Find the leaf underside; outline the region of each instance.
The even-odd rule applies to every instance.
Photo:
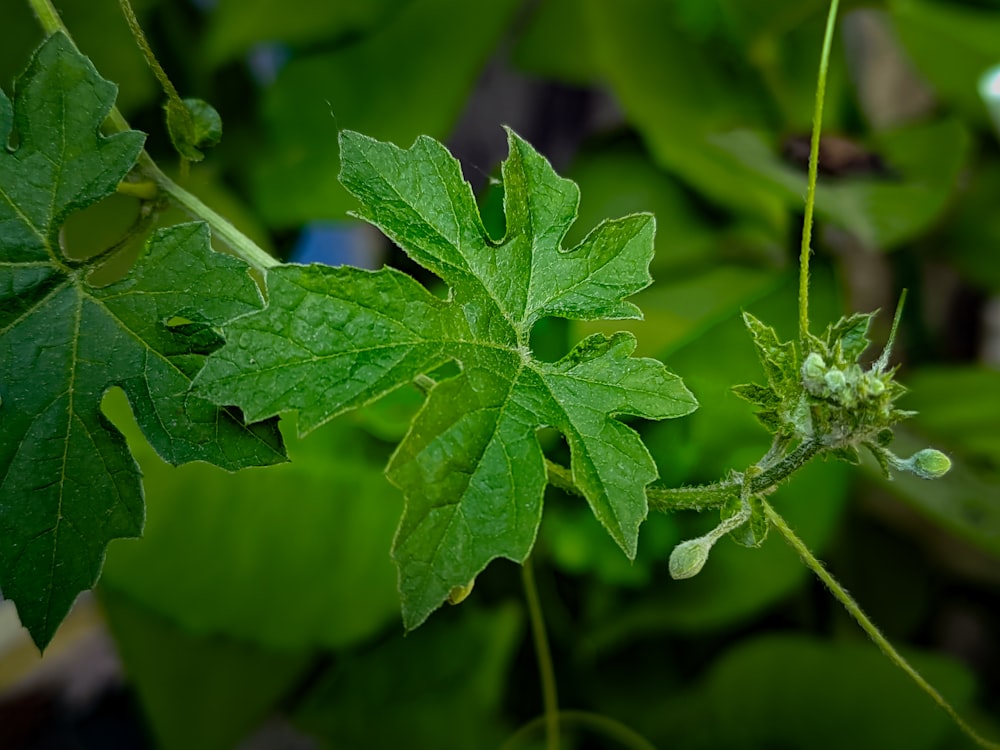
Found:
[[[284,266],[267,272],[268,307],[224,326],[225,345],[213,354],[195,381],[195,392],[218,403],[238,405],[251,421],[295,409],[305,432],[343,412],[370,402],[451,360],[460,363],[461,373],[434,386],[387,467],[388,478],[405,492],[406,504],[392,552],[399,572],[405,626],[413,629],[447,598],[453,587],[466,585],[496,556],[522,562],[531,551],[539,523],[547,470],[535,433],[544,425],[558,428],[570,446],[572,475],[594,512],[626,554],[635,556],[638,529],[647,512],[645,488],[658,474],[637,433],[615,418],[619,414],[658,420],[690,413],[697,404],[680,379],[655,360],[630,357],[636,343],[629,333],[590,336],[555,364],[534,359],[528,344],[533,323],[546,316],[582,319],[641,317],[638,308],[623,300],[648,285],[655,225],[651,215],[635,215],[600,224],[576,249],[563,250],[560,243],[576,216],[579,194],[575,183],[558,177],[546,160],[513,132],[508,132],[510,152],[502,167],[507,233],[499,242],[489,238],[457,161],[435,140],[422,136],[407,150],[348,131],[341,133],[342,182],[361,202],[360,216],[381,229],[415,261],[441,278],[449,287],[448,299],[437,298],[411,277],[390,268],[372,272],[348,267]]]
[[[260,295],[242,262],[211,252],[207,226],[191,223],[159,231],[151,238],[133,269],[121,280],[98,289],[87,282],[96,261],[71,261],[60,250],[59,231],[67,216],[110,195],[132,167],[143,144],[143,134],[129,131],[104,138],[98,130],[115,99],[116,87],[101,77],[64,35],[56,33],[41,46],[17,84],[13,102],[0,90],[0,247],[0,527],[0,591],[17,605],[20,618],[40,648],[46,645],[79,592],[95,584],[109,540],[139,535],[145,517],[140,473],[122,436],[100,411],[101,400],[110,387],[122,387],[146,437],[163,459],[175,464],[201,459],[232,469],[284,460],[276,421],[245,427],[242,415],[189,394],[190,382],[207,354],[222,342],[213,328],[233,317],[260,308]],[[18,148],[9,149],[12,128],[18,135]]]

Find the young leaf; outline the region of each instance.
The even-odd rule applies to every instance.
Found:
[[[522,562],[531,550],[540,519],[547,470],[535,433],[542,425],[560,429],[569,444],[573,479],[604,526],[630,557],[635,555],[639,525],[647,513],[645,488],[658,473],[638,434],[613,417],[624,414],[659,420],[689,413],[697,403],[678,378],[655,360],[629,357],[636,343],[630,334],[591,335],[555,364],[534,359],[528,341],[533,324],[545,315],[579,319],[639,317],[638,309],[623,300],[648,284],[655,221],[645,214],[602,223],[577,247],[566,252],[559,245],[576,215],[579,191],[518,136],[509,131],[510,155],[502,166],[507,234],[500,242],[488,237],[457,161],[435,140],[422,136],[406,151],[346,130],[341,136],[342,182],[362,203],[361,215],[386,233],[417,262],[434,272],[451,287],[447,301],[434,296],[409,276],[388,268],[373,273],[351,268],[286,266],[268,271],[268,307],[224,326],[226,345],[212,355],[196,380],[200,393],[220,403],[237,403],[252,420],[295,408],[305,431],[345,410],[361,406],[454,358],[462,365],[461,374],[434,386],[386,471],[406,495],[406,506],[394,545],[406,627],[415,628],[459,586],[465,586],[496,556]]]
[[[824,337],[829,351],[836,361],[855,362],[870,345],[868,332],[875,313],[855,313],[849,316],[841,318],[835,323],[829,325]]]
[[[772,389],[780,398],[796,392],[799,378],[799,368],[794,346],[791,342],[781,342],[773,328],[763,323],[745,311],[743,315],[745,324],[750,332],[760,360]]]
[[[210,252],[207,226],[191,223],[157,233],[126,278],[99,289],[86,283],[94,262],[68,260],[59,247],[59,231],[66,216],[111,194],[134,163],[144,138],[136,131],[103,138],[98,130],[113,101],[116,87],[102,79],[66,37],[57,33],[42,45],[18,83],[14,104],[0,90],[0,143],[8,144],[12,124],[19,137],[18,149],[0,148],[0,464],[0,590],[17,605],[21,619],[40,648],[46,645],[79,591],[94,585],[110,539],[139,535],[144,515],[140,474],[121,435],[100,412],[101,399],[109,388],[119,386],[127,393],[140,426],[158,453],[171,464],[203,459],[230,469],[282,460],[281,438],[274,423],[245,427],[242,418],[187,393],[191,379],[207,353],[220,343],[211,326],[260,307],[260,295],[241,262]]]

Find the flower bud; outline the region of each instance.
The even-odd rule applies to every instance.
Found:
[[[920,451],[909,458],[905,463],[907,467],[911,472],[924,479],[935,479],[944,475],[951,469],[951,460],[943,452],[928,448]]]
[[[803,363],[801,372],[804,379],[818,381],[822,378],[826,370],[826,364],[821,355],[815,352],[811,352],[805,359]]]
[[[885,385],[879,376],[870,372],[865,374],[861,382],[862,395],[879,396],[885,391]]]
[[[824,375],[824,380],[830,391],[836,394],[843,390],[847,384],[847,380],[844,372],[836,368],[832,368]]]
[[[669,571],[672,578],[678,580],[689,578],[698,574],[707,560],[714,540],[708,537],[700,537],[679,544],[673,550],[669,559]]]

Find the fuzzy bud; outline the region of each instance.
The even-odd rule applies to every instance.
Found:
[[[924,479],[935,479],[944,476],[951,468],[951,460],[943,452],[928,448],[920,451],[909,458],[905,463],[907,467],[911,472]]]
[[[669,571],[672,578],[678,580],[689,578],[698,574],[707,560],[714,540],[708,537],[700,537],[682,543],[676,546],[669,557]]]
[[[803,378],[811,381],[818,381],[823,378],[826,371],[826,364],[821,355],[815,352],[811,352],[806,358],[802,366],[802,374]]]
[[[831,392],[835,394],[840,393],[845,387],[847,383],[847,378],[842,370],[835,368],[831,368],[824,376],[824,381]]]

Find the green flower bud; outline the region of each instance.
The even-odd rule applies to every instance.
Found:
[[[938,450],[929,448],[919,451],[904,462],[911,472],[924,479],[933,479],[941,477],[949,471],[952,463],[948,456]]]
[[[811,352],[806,358],[802,366],[802,377],[807,380],[814,381],[818,381],[822,379],[826,371],[826,364],[821,355],[815,352]]]
[[[864,395],[877,396],[881,395],[885,390],[885,385],[879,376],[873,373],[866,373],[862,380],[862,392]]]
[[[669,559],[669,571],[672,578],[678,580],[689,578],[698,574],[707,560],[714,540],[709,537],[700,537],[679,544],[673,550]]]
[[[830,391],[836,394],[843,390],[847,382],[844,372],[836,368],[832,368],[824,375],[824,380]]]

